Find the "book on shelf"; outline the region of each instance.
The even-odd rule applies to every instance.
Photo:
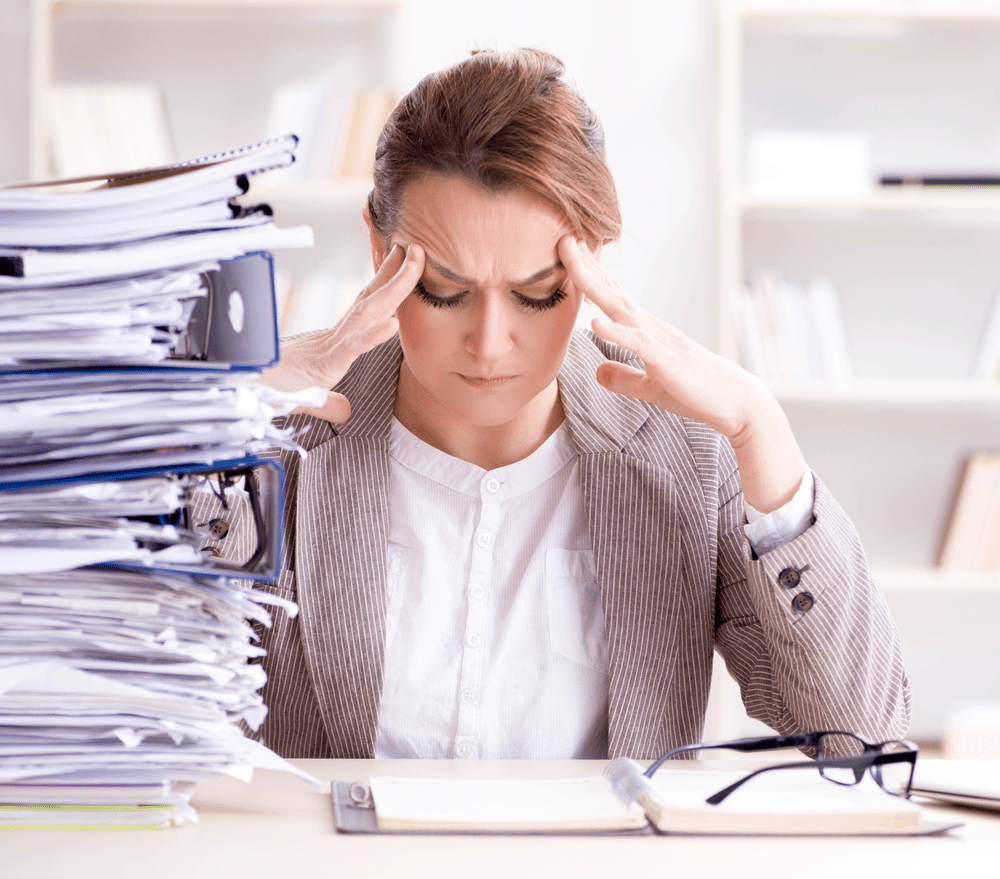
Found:
[[[393,96],[385,89],[372,88],[359,90],[354,97],[344,139],[344,143],[339,166],[339,176],[346,179],[359,178],[370,178],[373,170],[377,140],[395,103]]]
[[[273,138],[290,131],[298,136],[299,144],[294,165],[271,176],[272,182],[300,182],[306,180],[369,179],[372,174],[377,139],[395,102],[394,97],[384,89],[374,87],[358,88],[352,85],[350,75],[333,73],[321,77],[286,83],[276,89],[272,99],[266,137]]]
[[[267,138],[277,137],[287,132],[294,132],[299,139],[295,165],[272,176],[272,182],[300,181],[307,179],[329,179],[336,176],[344,144],[352,97],[354,90],[350,68],[345,59],[345,63],[321,76],[284,83],[277,88],[272,97],[267,126]]]
[[[341,832],[508,833],[544,834],[563,833],[646,833],[804,835],[910,835],[945,829],[922,822],[920,808],[906,799],[888,795],[867,778],[857,785],[847,787],[830,782],[811,770],[767,774],[748,782],[719,805],[708,805],[706,798],[744,776],[745,771],[663,771],[648,780],[637,762],[622,758],[609,763],[603,775],[557,779],[445,779],[372,777],[368,785],[334,783],[331,794],[337,827]]]
[[[995,187],[1000,186],[1000,174],[994,173],[934,173],[930,174],[882,174],[879,178],[879,185],[889,187],[946,187],[950,186],[965,187]]]
[[[757,273],[751,283],[735,294],[733,304],[736,332],[741,361],[747,369],[767,381],[775,383],[798,384],[812,383],[843,384],[850,380],[851,368],[845,330],[837,292],[830,281],[822,277],[815,277],[803,282],[771,270]]]
[[[50,89],[47,120],[48,138],[53,174],[62,177],[73,177],[104,172],[165,165],[176,159],[162,92],[157,85],[150,83],[72,84],[54,84]]]
[[[970,370],[970,377],[976,381],[995,381],[1000,378],[1000,286],[992,294],[980,332]]]
[[[973,453],[966,459],[938,559],[939,567],[946,570],[967,571],[1000,571],[1000,452],[983,450]]]

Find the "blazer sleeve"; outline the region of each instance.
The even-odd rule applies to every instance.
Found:
[[[738,474],[734,465],[719,487],[719,545],[716,618],[716,646],[739,685],[747,713],[781,733],[823,729],[855,731],[876,742],[903,737],[910,723],[910,690],[903,665],[899,633],[868,568],[862,546],[852,522],[817,476],[813,524],[800,536],[757,559],[744,534],[745,513]]]

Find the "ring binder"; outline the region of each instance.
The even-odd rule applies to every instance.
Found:
[[[253,456],[240,460],[159,468],[143,468],[120,472],[93,473],[62,479],[44,479],[21,483],[0,483],[0,505],[6,492],[24,492],[58,486],[134,481],[151,477],[214,479],[212,490],[224,511],[243,503],[243,496],[235,494],[234,488],[241,480],[245,486],[246,505],[254,523],[256,542],[248,558],[243,561],[205,553],[198,564],[107,562],[97,566],[136,570],[186,573],[204,576],[235,576],[261,582],[273,581],[280,570],[281,562],[280,526],[284,491],[284,469],[278,460]],[[192,486],[187,486],[187,504],[175,514],[161,519],[158,524],[174,526],[192,535],[200,533],[203,542],[225,540],[225,534],[216,537],[210,533],[210,521],[197,522],[191,513],[195,498],[191,493]]]

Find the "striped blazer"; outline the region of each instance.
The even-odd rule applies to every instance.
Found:
[[[596,383],[595,371],[605,357],[628,361],[634,356],[578,330],[559,376],[561,398],[576,448],[607,633],[609,661],[608,755],[651,759],[670,747],[701,740],[715,648],[739,684],[747,712],[779,732],[831,729],[856,731],[878,740],[902,736],[909,724],[909,689],[902,664],[898,633],[871,577],[854,526],[817,478],[813,523],[803,536],[757,559],[743,534],[744,506],[734,455],[728,442],[702,423],[677,417],[643,402],[611,393]],[[368,758],[374,756],[385,652],[389,458],[389,432],[402,353],[396,338],[359,357],[336,388],[352,402],[351,419],[337,426],[303,414],[286,418],[308,456],[280,453],[286,472],[282,572],[266,589],[298,603],[301,612],[294,620],[277,611],[273,628],[261,632],[268,680],[263,693],[270,712],[260,734],[270,747],[287,757]],[[251,529],[237,523],[218,548],[229,555],[244,553]],[[787,568],[802,574],[790,590],[778,580]]]

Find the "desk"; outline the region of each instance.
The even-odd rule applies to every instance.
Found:
[[[942,836],[909,838],[598,837],[454,836],[348,836],[335,833],[328,795],[289,775],[271,771],[258,771],[251,786],[232,780],[198,784],[194,799],[201,821],[162,831],[12,831],[0,833],[0,876],[4,879],[224,879],[244,877],[367,879],[410,876],[527,879],[531,877],[720,877],[731,873],[741,879],[778,876],[839,877],[853,874],[885,877],[968,876],[974,866],[991,875],[1000,852],[1000,814],[931,806],[925,810],[929,819],[965,821],[965,826]],[[563,777],[600,774],[601,761],[388,761],[304,760],[295,762],[322,780],[366,781],[370,774],[454,777]],[[721,768],[721,762],[705,761],[702,766]],[[699,764],[688,762],[677,768],[689,769]],[[748,765],[726,761],[725,767]]]

